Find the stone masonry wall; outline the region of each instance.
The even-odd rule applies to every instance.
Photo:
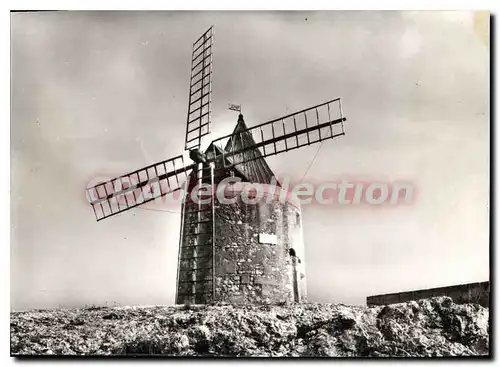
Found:
[[[277,200],[265,200],[255,204],[245,204],[236,192],[238,199],[234,204],[215,203],[215,301],[233,303],[262,303],[305,302],[307,294],[306,288],[305,265],[301,214],[300,207],[288,201],[282,203]],[[177,303],[193,302],[198,303],[210,303],[213,299],[210,291],[212,287],[211,278],[212,274],[210,269],[203,273],[199,270],[195,276],[208,281],[194,283],[197,295],[194,301],[178,296]],[[212,258],[208,256],[196,261],[181,261],[180,269],[211,267]],[[181,281],[188,281],[189,275],[185,272],[179,275],[178,293],[188,292],[190,285]],[[184,257],[189,257],[193,252],[194,240],[184,237]],[[205,240],[207,246],[197,245],[196,250],[198,254],[202,252],[208,255],[212,248],[211,237]],[[185,234],[190,232],[189,225],[185,225]],[[290,251],[291,247],[297,256],[291,256]],[[190,221],[186,215],[185,221]]]
[[[300,210],[288,202],[282,203],[275,200],[269,203],[263,202],[256,204],[245,204],[240,198],[235,204],[229,205],[219,204],[216,208],[216,216],[218,223],[216,230],[216,272],[216,298],[230,303],[268,303],[291,302],[295,301],[294,290],[293,259],[288,250],[294,246],[291,232],[296,228],[296,213],[300,214]],[[301,286],[301,294],[305,294],[305,287]],[[301,280],[302,285],[305,279]]]
[[[489,307],[489,290],[490,292],[489,282],[483,282],[479,283],[474,283],[452,286],[404,292],[373,296],[367,297],[367,305],[384,305],[405,302],[412,300],[415,300],[440,296],[448,296],[456,303],[478,303],[485,307]]]

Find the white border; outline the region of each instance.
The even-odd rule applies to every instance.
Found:
[[[1,270],[3,276],[2,287],[3,298],[2,305],[1,345],[3,358],[8,358],[8,363],[14,363],[13,359],[8,357],[10,353],[10,324],[8,316],[10,312],[9,286],[10,234],[10,198],[8,194],[10,185],[10,64],[10,18],[9,9],[65,9],[69,10],[106,9],[154,10],[181,9],[189,10],[200,9],[218,10],[223,9],[243,10],[260,9],[286,9],[309,10],[319,9],[358,10],[390,10],[394,9],[409,10],[489,10],[496,14],[500,1],[461,1],[457,0],[441,1],[433,0],[407,1],[357,1],[353,0],[339,2],[310,0],[291,3],[290,1],[280,3],[267,0],[239,1],[226,2],[222,1],[191,1],[173,2],[142,0],[137,2],[124,0],[118,1],[88,0],[86,1],[46,1],[42,3],[38,1],[7,1],[2,3],[8,5],[2,13],[0,23],[2,30],[0,39],[2,48],[1,58],[2,62],[2,94],[1,102],[3,118],[1,137],[1,161],[3,165],[3,172],[9,172],[9,176],[4,175],[0,180],[1,203],[2,247],[3,252]],[[493,225],[500,228],[498,214]],[[205,363],[201,359],[199,362],[193,361],[178,361],[184,363]],[[498,143],[498,126],[494,137]],[[498,267],[498,251],[496,251],[495,260]],[[493,102],[498,106],[498,94]],[[444,363],[438,361],[429,363],[431,365]],[[498,335],[497,318],[494,326]],[[498,169],[498,159],[494,167]],[[119,359],[111,363],[120,363]],[[93,361],[99,364],[104,362],[98,361]],[[63,365],[69,362],[61,361]],[[497,60],[494,65],[498,67]],[[170,360],[169,363],[177,361]]]

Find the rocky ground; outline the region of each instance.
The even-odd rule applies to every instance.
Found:
[[[310,356],[351,357],[359,356],[374,357],[473,356],[489,354],[489,311],[477,304],[455,304],[447,296],[426,300],[371,308],[329,304],[311,304],[283,306],[235,306],[227,305],[113,308],[98,307],[64,310],[44,310],[11,313],[11,354],[16,355],[156,355],[191,356],[252,356],[291,357]]]

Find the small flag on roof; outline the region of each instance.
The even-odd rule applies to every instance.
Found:
[[[229,110],[241,112],[241,105],[229,104]]]

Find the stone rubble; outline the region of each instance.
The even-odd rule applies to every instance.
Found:
[[[142,355],[299,357],[310,356],[333,357],[395,357],[484,356],[489,355],[489,310],[477,304],[455,304],[448,296],[386,306],[362,307],[331,304],[236,305],[192,305],[188,306],[112,308],[99,307],[67,310],[43,310],[11,313],[11,354],[16,355]]]

